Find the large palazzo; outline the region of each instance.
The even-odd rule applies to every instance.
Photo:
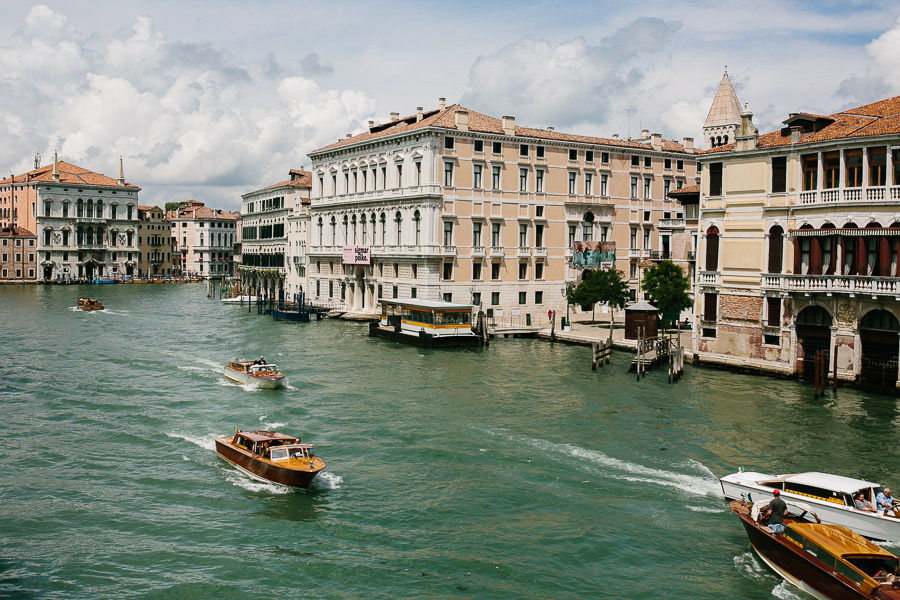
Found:
[[[781,130],[759,136],[752,124],[752,115],[746,109],[734,143],[719,146],[703,154],[697,311],[699,318],[695,334],[695,351],[701,360],[812,377],[816,356],[832,376],[882,388],[894,388],[898,381],[898,351],[900,347],[900,265],[897,257],[900,226],[900,96],[828,115],[790,114]]]
[[[401,119],[395,112],[385,124],[370,123],[367,131],[310,153],[313,175],[309,226],[308,277],[310,298],[355,312],[373,314],[380,298],[415,298],[472,304],[498,319],[536,320],[553,308],[565,310],[566,287],[577,282],[581,273],[571,266],[575,242],[600,241],[616,243],[615,264],[637,289],[640,262],[669,253],[669,233],[660,234],[659,221],[682,218],[681,206],[667,197],[669,191],[696,183],[697,174],[691,139],[679,144],[645,131],[639,140],[602,139],[516,125],[514,117],[494,118],[456,105],[446,106],[442,98],[439,108]]]

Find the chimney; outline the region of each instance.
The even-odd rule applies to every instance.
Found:
[[[619,135],[618,133],[614,133],[612,136],[612,139],[616,141],[620,140],[619,139]]]
[[[790,126],[791,140],[791,144],[795,144],[800,143],[801,135],[801,126]]]
[[[373,120],[369,120],[368,122],[368,126],[370,133],[373,128],[374,128],[375,125],[375,121]]]
[[[752,150],[757,148],[758,136],[758,129],[752,124],[752,112],[749,108],[749,104],[745,102],[744,110],[741,114],[741,122],[740,131],[737,133],[735,141],[735,151],[741,151]]]
[[[391,112],[390,115],[390,122],[394,123],[395,122],[399,121],[399,113],[397,112]]]
[[[663,144],[662,135],[659,133],[653,133],[650,137],[650,144],[653,149],[658,151],[662,150]]]
[[[686,137],[683,140],[683,145],[685,152],[692,153],[694,152],[693,139],[694,138]]]
[[[463,131],[468,131],[468,110],[455,110],[455,125],[458,130]]]
[[[641,140],[646,140],[650,137],[648,129],[642,129],[641,134]]]
[[[439,99],[439,110],[445,110],[446,106],[446,98],[442,97],[440,98]]]
[[[60,181],[60,176],[58,166],[58,158],[57,151],[54,151],[54,159],[52,175],[52,179],[55,183]]]
[[[347,133],[346,135],[345,133],[345,139],[349,139],[353,136],[352,135],[351,133]]]
[[[546,131],[553,132],[555,131],[555,127],[553,126],[548,126]]]
[[[416,122],[422,121],[424,117],[423,108],[424,107],[419,106],[418,108],[417,106],[417,111]]]
[[[504,134],[510,136],[515,136],[515,116],[502,116],[502,126]]]
[[[123,165],[123,159],[120,154],[119,169],[119,176],[117,180],[119,186],[125,186],[124,170]]]

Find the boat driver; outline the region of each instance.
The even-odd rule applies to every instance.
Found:
[[[768,524],[769,529],[775,534],[783,533],[784,529],[783,519],[787,511],[787,507],[785,501],[780,498],[780,490],[774,489],[772,493],[774,497],[769,503],[766,509],[766,513],[769,519]]]
[[[894,510],[900,503],[893,499],[891,495],[891,489],[885,486],[884,490],[876,495],[876,506],[877,510],[882,511],[886,517],[888,514],[888,510]]]

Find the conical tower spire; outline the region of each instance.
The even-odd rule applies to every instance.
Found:
[[[735,132],[741,124],[741,116],[742,110],[741,105],[727,72],[725,71],[718,87],[703,128],[704,136],[710,147],[728,144],[734,141]]]

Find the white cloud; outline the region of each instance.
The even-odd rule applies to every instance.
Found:
[[[0,65],[5,79],[0,85],[0,135],[7,142],[0,146],[0,163],[20,172],[30,168],[34,151],[48,156],[57,148],[61,159],[114,176],[119,154],[125,157],[126,179],[143,187],[142,202],[161,203],[175,195],[175,200],[196,197],[218,207],[238,206],[240,194],[287,178],[287,170],[305,164],[308,151],[331,142],[365,122],[374,112],[376,103],[360,91],[320,88],[316,82],[299,76],[273,77],[264,64],[246,64],[212,45],[169,41],[149,17],[139,17],[121,34],[105,39],[81,34],[60,14],[43,5],[33,7],[23,25],[0,50]],[[302,66],[326,75],[329,69],[316,54],[307,56]]]
[[[895,95],[900,94],[900,46],[900,17],[892,27],[864,47],[867,55],[871,60],[871,64],[867,67],[865,77],[848,78],[841,85],[838,91],[839,95],[859,103],[865,103]]]

